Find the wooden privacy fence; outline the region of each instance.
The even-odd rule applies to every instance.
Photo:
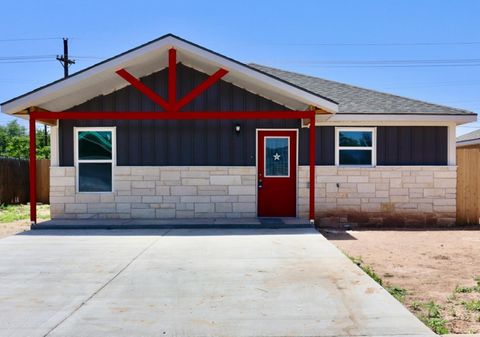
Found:
[[[480,146],[477,145],[472,146],[457,148],[457,203],[457,223],[462,224],[478,225],[480,216],[480,179],[479,175],[480,171]]]
[[[0,158],[0,204],[10,204],[27,203],[29,200],[29,164],[28,160],[15,159],[11,158]],[[43,203],[49,203],[49,174],[50,160],[46,159],[37,159],[37,201]]]

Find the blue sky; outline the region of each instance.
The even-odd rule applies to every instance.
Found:
[[[63,51],[61,37],[70,37],[70,53],[76,61],[70,72],[74,72],[128,49],[170,32],[241,61],[259,63],[428,101],[480,112],[480,2],[475,0],[438,1],[426,0],[259,1],[213,1],[93,1],[87,0],[75,2],[59,1],[3,1],[0,25],[0,102],[62,77],[63,73],[60,65],[53,57]],[[15,56],[42,56],[41,62],[12,63],[4,58]],[[480,127],[478,122],[457,129],[458,135]],[[0,114],[1,125],[12,119]]]

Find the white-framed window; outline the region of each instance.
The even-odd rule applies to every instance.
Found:
[[[264,157],[264,173],[265,177],[290,177],[290,136],[265,136],[264,141]]]
[[[74,155],[76,171],[76,184],[77,192],[82,193],[82,192],[97,193],[113,192],[113,174],[116,163],[116,131],[115,127],[74,127]]]
[[[335,162],[336,166],[376,166],[376,127],[335,127]]]

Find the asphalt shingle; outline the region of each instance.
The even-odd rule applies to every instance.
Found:
[[[274,68],[256,64],[249,64],[249,66],[282,80],[303,88],[317,94],[331,99],[339,103],[339,114],[406,114],[410,113],[417,114],[465,115],[470,115],[475,114],[474,112],[426,102],[418,100],[372,90],[320,78]]]
[[[475,130],[475,131],[465,134],[456,138],[457,142],[464,142],[473,140],[480,139],[480,130]]]

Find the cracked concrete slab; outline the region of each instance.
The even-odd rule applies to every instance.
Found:
[[[127,230],[95,231],[57,230],[34,231],[0,240],[0,336],[208,336],[433,336],[432,332],[321,235],[312,229],[182,229],[168,230]]]

